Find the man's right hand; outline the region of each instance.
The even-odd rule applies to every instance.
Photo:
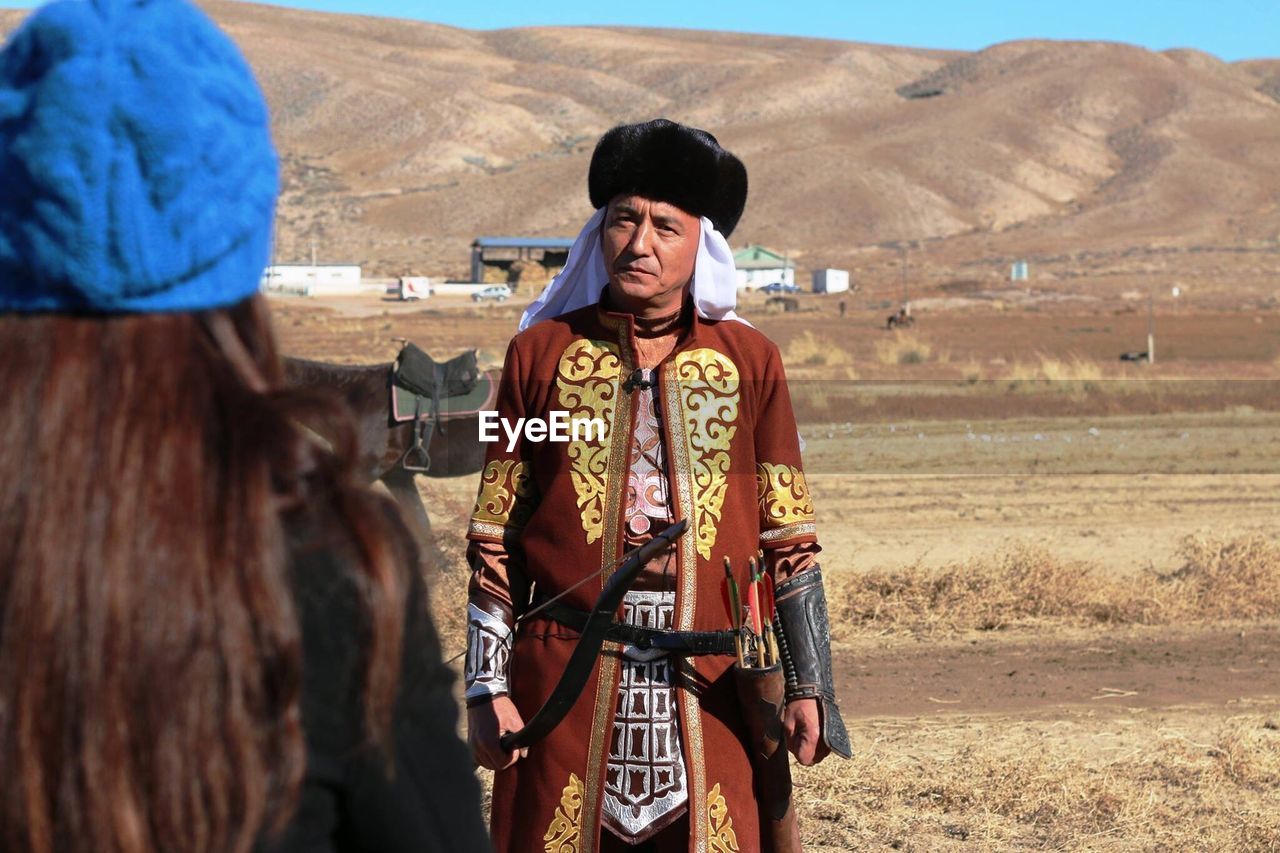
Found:
[[[525,726],[521,716],[509,697],[504,695],[468,709],[468,740],[476,761],[481,766],[491,770],[502,770],[511,766],[521,758],[527,756],[527,747],[510,753],[506,751],[499,744],[500,737],[506,732],[519,730]]]

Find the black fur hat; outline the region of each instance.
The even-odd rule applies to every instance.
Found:
[[[707,216],[726,239],[734,229],[744,209],[747,193],[747,173],[741,161],[723,148],[711,133],[663,119],[657,119],[642,123],[617,126],[605,133],[597,144],[590,164],[588,184],[591,204],[596,208],[603,207],[617,195],[634,193],[654,200],[668,202],[696,216]]]

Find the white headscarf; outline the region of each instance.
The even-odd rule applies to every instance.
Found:
[[[565,266],[536,300],[528,306],[520,321],[519,331],[523,331],[534,324],[598,302],[602,291],[608,280],[601,244],[601,232],[606,210],[603,206],[592,215],[571,247]],[[736,272],[732,253],[726,240],[705,216],[700,219],[701,232],[692,287],[695,308],[703,318],[715,320],[733,320],[751,325],[734,311],[737,293]]]

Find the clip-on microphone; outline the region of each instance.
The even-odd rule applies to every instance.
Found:
[[[630,392],[638,388],[642,390],[655,388],[657,384],[656,380],[645,380],[645,370],[641,368],[636,368],[631,374],[629,378],[623,383],[624,390]]]

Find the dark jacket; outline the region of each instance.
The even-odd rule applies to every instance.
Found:
[[[271,853],[329,853],[333,851],[445,851],[462,853],[491,850],[481,811],[481,793],[470,751],[457,735],[458,708],[452,690],[454,674],[443,664],[439,639],[428,613],[425,586],[417,571],[411,572],[402,669],[393,727],[392,769],[388,769],[386,754],[367,744],[363,728],[364,710],[360,705],[362,664],[361,611],[350,563],[335,549],[310,536],[308,544],[293,544],[292,575],[304,650],[303,722],[307,748],[306,777],[297,808],[282,834],[263,840],[258,850]]]

